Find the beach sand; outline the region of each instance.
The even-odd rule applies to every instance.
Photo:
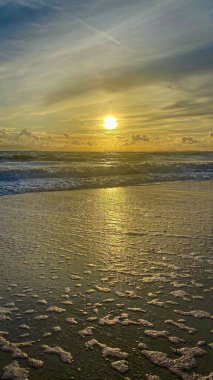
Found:
[[[172,183],[134,187],[26,194],[0,197],[0,371],[2,378],[58,380],[73,379],[159,379],[179,379],[213,379],[212,375],[205,377],[213,371],[213,322],[211,297],[212,293],[212,207],[213,181],[200,182]],[[197,378],[193,373],[200,374]]]

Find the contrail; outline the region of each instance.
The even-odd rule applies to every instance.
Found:
[[[121,46],[124,49],[130,52],[136,52],[130,48],[113,37],[109,34],[87,23],[81,19],[75,16],[72,16],[72,17],[88,30],[98,33],[104,37],[111,41],[117,45]]]

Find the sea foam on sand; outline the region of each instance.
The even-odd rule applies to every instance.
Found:
[[[0,378],[21,380],[49,378],[102,379],[113,379],[124,375],[128,372],[126,379],[170,379],[201,380],[213,378],[212,338],[213,324],[210,297],[212,290],[212,199],[213,181],[198,183],[178,183],[136,187],[29,194],[2,197],[0,204],[1,227],[0,236]]]

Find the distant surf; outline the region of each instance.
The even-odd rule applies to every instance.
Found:
[[[21,193],[41,191],[54,191],[93,188],[100,188],[115,187],[137,185],[152,183],[176,181],[197,181],[213,179],[213,155],[211,152],[201,153],[113,153],[79,153],[57,152],[0,152],[0,195],[9,195]]]

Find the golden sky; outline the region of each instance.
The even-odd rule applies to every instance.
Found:
[[[0,150],[26,150],[105,151],[212,150],[213,146],[212,106],[213,92],[213,3],[207,0],[74,0],[0,0]],[[117,117],[117,128],[109,132],[103,128],[104,118],[107,114]]]

